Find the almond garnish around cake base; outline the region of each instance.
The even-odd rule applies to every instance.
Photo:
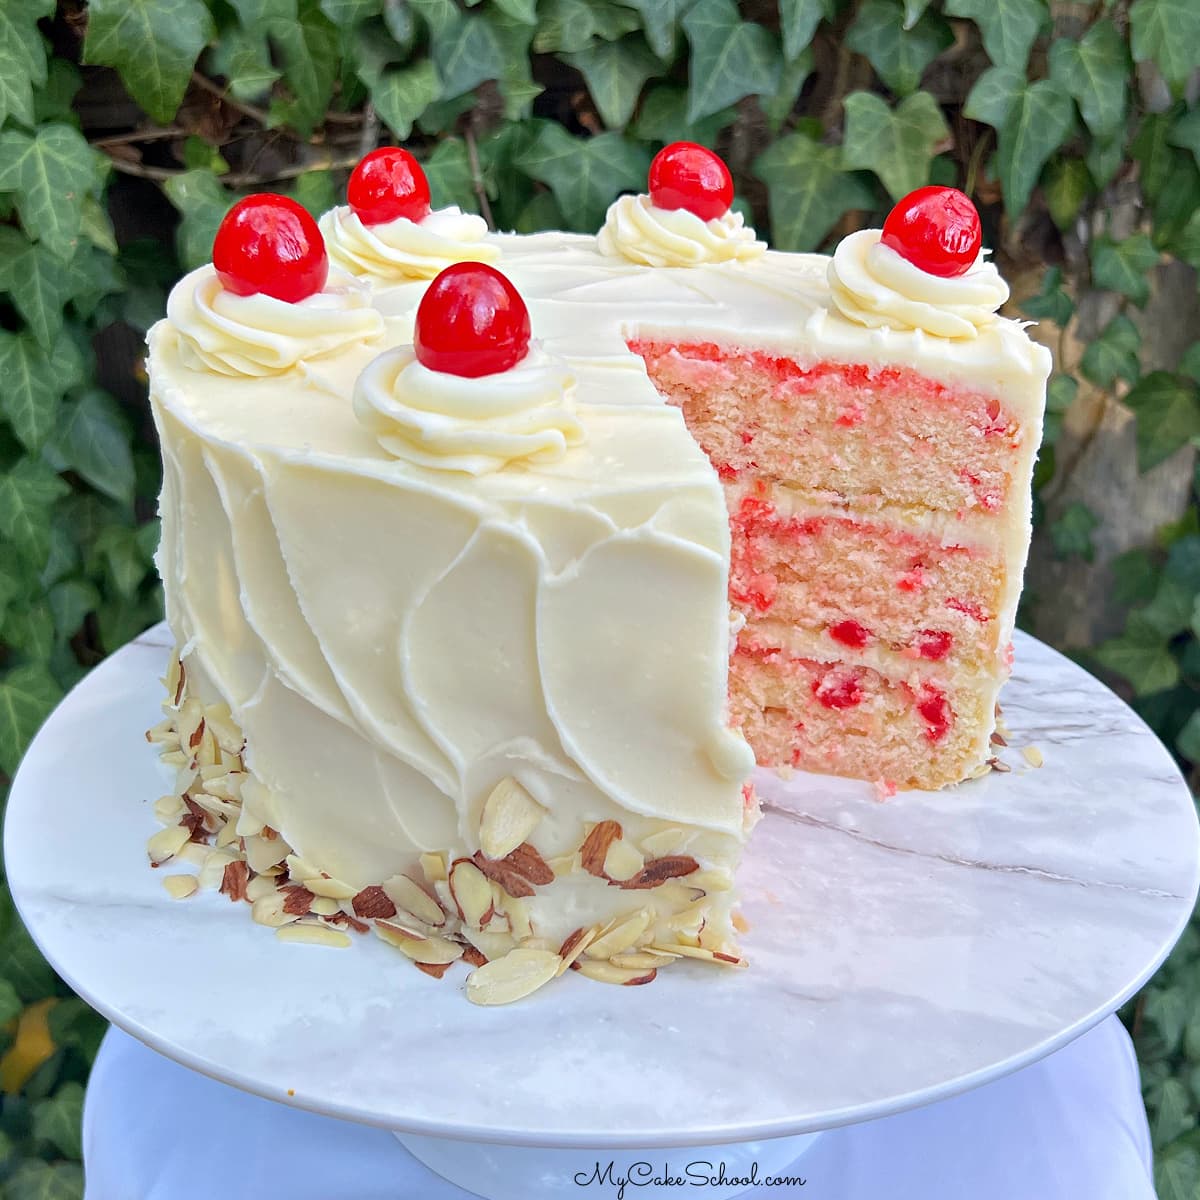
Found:
[[[502,957],[476,969],[468,976],[466,991],[468,999],[477,1005],[490,1006],[508,1004],[527,997],[559,975],[560,957],[551,951],[517,947]]]

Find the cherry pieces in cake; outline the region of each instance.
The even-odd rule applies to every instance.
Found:
[[[430,190],[424,170],[412,154],[400,147],[381,147],[365,156],[355,168],[348,183],[347,198],[349,206],[365,225],[374,225],[389,222],[402,217],[417,223],[430,213]]]
[[[651,201],[656,207],[667,210],[685,209],[705,221],[720,217],[729,211],[734,195],[733,181],[727,166],[719,156],[707,148],[691,142],[676,142],[667,146],[656,155],[650,166],[648,180]]]
[[[299,203],[282,195],[263,193],[249,196],[235,204],[223,219],[213,243],[213,265],[222,284],[228,291],[244,296],[261,293],[292,304],[320,291],[325,285],[329,267],[324,240],[314,219]]]
[[[961,276],[973,266],[979,255],[982,243],[982,232],[978,211],[966,195],[953,187],[928,186],[913,191],[896,204],[883,225],[881,241],[922,271],[944,278]]]
[[[417,308],[413,343],[418,361],[431,370],[472,378],[508,371],[527,355],[531,333],[528,309],[513,284],[495,268],[482,263],[464,262],[447,267],[433,280]]]

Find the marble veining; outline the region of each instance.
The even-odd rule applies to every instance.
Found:
[[[866,1119],[961,1091],[1047,1053],[1112,1011],[1157,967],[1185,924],[1197,889],[1198,839],[1193,801],[1166,751],[1131,710],[1074,664],[1028,638],[1017,638],[1017,670],[1002,699],[1011,747],[998,752],[1013,769],[937,793],[902,793],[882,803],[865,783],[810,776],[759,776],[765,815],[753,834],[742,878],[749,971],[718,974],[694,964],[676,964],[649,987],[617,990],[571,976],[511,1009],[481,1010],[465,1002],[460,969],[435,982],[373,938],[345,951],[281,944],[239,907],[212,893],[173,903],[144,859],[144,839],[158,827],[149,809],[167,782],[141,732],[158,718],[159,684],[170,636],[159,626],[101,665],[61,705],[36,740],[12,787],[5,836],[8,876],[19,909],[48,957],[87,1000],[155,1048],[220,1079],[285,1102],[410,1132],[541,1146],[689,1145],[786,1135]],[[1042,750],[1046,765],[1034,770],[1019,754],[1029,744]]]

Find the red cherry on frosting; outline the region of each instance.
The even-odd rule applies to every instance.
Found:
[[[463,262],[447,267],[431,282],[417,309],[414,338],[416,358],[429,369],[465,377],[477,377],[506,371],[527,355],[531,332],[527,306],[511,282],[497,270],[483,263]]]
[[[430,191],[425,173],[413,155],[400,147],[382,147],[366,155],[355,168],[348,183],[347,198],[351,208],[364,224],[371,225],[387,222],[403,217],[418,222],[430,213]]]
[[[951,187],[927,186],[910,193],[895,206],[884,223],[881,240],[915,266],[927,273],[942,277],[959,277],[970,269],[979,255],[982,239],[979,215],[971,200],[962,192]]]
[[[296,302],[322,290],[328,277],[328,261],[324,240],[313,217],[298,202],[281,195],[264,193],[246,197],[233,206],[223,219],[213,243],[213,264],[224,288],[240,296],[262,293],[287,302]]]
[[[650,166],[648,180],[650,196],[654,205],[666,210],[685,209],[706,221],[722,216],[730,209],[734,194],[732,177],[724,161],[709,149],[691,142],[676,142],[667,146],[656,155]]]

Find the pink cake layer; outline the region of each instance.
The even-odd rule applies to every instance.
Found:
[[[950,543],[937,534],[916,532],[881,515],[840,515],[825,508],[806,513],[802,502],[789,493],[785,514],[772,501],[778,491],[760,482],[751,495],[728,486],[732,537],[730,591],[731,603],[750,621],[761,618],[824,634],[829,654],[851,658],[876,648],[931,662],[943,660],[981,670],[993,665],[999,652],[997,611],[1002,599],[1003,565],[998,547]]]
[[[1022,431],[997,398],[971,389],[955,389],[908,369],[825,362],[803,364],[759,350],[714,345],[632,341],[664,399],[676,405],[725,484],[731,524],[730,604],[746,619],[730,662],[730,710],[764,766],[792,766],[877,780],[887,786],[936,788],[960,780],[978,764],[994,721],[995,682],[1007,673],[1006,648],[999,645],[1006,581],[998,531],[1017,468]]]
[[[955,512],[997,512],[1004,506],[1018,462],[1019,426],[997,398],[980,391],[953,388],[909,369],[825,362],[806,365],[764,351],[699,343],[678,345],[644,340],[631,342],[660,391],[681,408],[690,429],[726,481],[762,475],[781,480],[801,480],[805,489],[843,495],[872,494],[892,503]]]

